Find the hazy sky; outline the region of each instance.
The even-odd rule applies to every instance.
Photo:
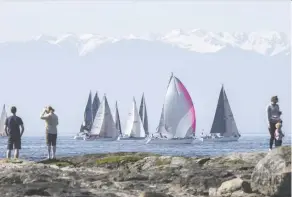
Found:
[[[0,104],[17,105],[22,116],[26,123],[27,130],[26,135],[43,135],[43,122],[38,119],[39,113],[44,105],[51,104],[56,107],[56,111],[60,114],[62,134],[73,134],[79,131],[81,121],[89,89],[99,91],[101,99],[103,93],[107,93],[112,107],[116,99],[120,102],[120,115],[124,123],[134,94],[139,104],[142,91],[146,92],[146,100],[152,132],[157,126],[161,111],[167,81],[172,70],[183,81],[192,94],[192,98],[198,111],[199,130],[204,129],[208,130],[212,121],[221,83],[225,81],[232,107],[237,115],[238,125],[246,132],[253,133],[245,119],[249,111],[241,106],[243,91],[249,91],[245,84],[241,83],[245,90],[239,91],[237,85],[238,79],[247,80],[237,71],[246,67],[235,69],[237,65],[228,65],[228,72],[233,72],[226,78],[214,75],[211,82],[198,75],[203,69],[206,76],[210,76],[209,71],[191,63],[184,62],[184,56],[176,58],[178,62],[168,62],[169,57],[160,57],[160,61],[165,63],[156,62],[155,58],[152,63],[139,62],[139,57],[120,57],[119,61],[111,57],[102,62],[98,62],[82,59],[85,63],[73,62],[77,57],[62,57],[54,61],[50,59],[51,48],[44,45],[36,45],[32,44],[24,48],[33,51],[33,56],[29,58],[23,57],[23,46],[13,45],[7,58],[0,60],[1,73],[14,73],[15,80],[11,81],[11,75],[2,75],[0,79],[1,84],[9,82],[9,86],[5,86],[1,91],[7,93],[0,96]],[[191,29],[200,28],[212,31],[242,31],[246,32],[274,30],[290,34],[290,1],[252,1],[248,0],[244,3],[239,1],[229,1],[217,3],[207,0],[203,3],[198,1],[186,1],[182,2],[176,1],[161,1],[157,3],[144,1],[139,3],[121,2],[114,1],[106,3],[91,1],[80,3],[76,1],[65,1],[61,3],[44,2],[36,4],[32,1],[22,2],[15,0],[14,4],[0,1],[0,42],[7,41],[26,40],[40,34],[57,35],[65,33],[88,33],[119,36],[134,34],[141,35],[149,33],[161,33],[176,29]],[[263,94],[264,99],[258,100],[254,107],[258,110],[256,114],[257,118],[254,124],[259,124],[257,133],[266,133],[265,108],[270,96],[275,94],[275,89],[270,89],[263,83],[272,83],[268,78],[262,78],[259,83],[256,75],[256,80],[248,83],[258,84],[259,89],[253,90],[254,95]],[[275,86],[279,87],[279,95],[284,106],[291,106],[289,102],[291,87],[285,82],[290,81],[288,67],[282,71],[284,76]],[[149,83],[149,76],[153,71],[148,67],[153,64],[157,72],[151,76],[151,83],[156,83],[155,87]],[[258,73],[263,72],[262,77],[273,72],[274,71],[262,69]],[[145,76],[133,75],[141,69],[145,71]],[[44,59],[40,51],[40,57],[36,55],[39,50],[47,55]],[[48,77],[48,73],[54,76],[52,84]],[[0,46],[1,55],[5,54],[2,49]],[[91,69],[88,75],[86,67]],[[202,87],[197,87],[203,80]],[[85,86],[90,83],[90,87]]]
[[[15,1],[14,3],[0,2],[0,41],[26,39],[39,34],[46,34],[55,35],[69,32],[72,33],[97,33],[107,35],[126,35],[131,33],[140,35],[151,32],[157,33],[161,32],[165,32],[175,28],[188,29],[201,28],[212,31],[250,31],[273,30],[285,32],[289,35],[290,29],[290,2],[278,0],[276,1],[223,1],[219,2],[205,1],[205,3],[198,1],[185,1],[181,2],[177,1],[161,1],[154,3],[154,1],[126,2],[110,1],[106,3],[99,1],[89,1],[81,3],[77,1],[49,2],[36,3],[32,1]]]

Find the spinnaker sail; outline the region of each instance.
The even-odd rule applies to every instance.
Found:
[[[162,113],[160,122],[159,131],[163,136],[163,134],[167,137],[180,138],[186,138],[191,137],[195,135],[196,125],[196,118],[194,106],[190,95],[185,87],[181,81],[176,77],[172,74],[171,78],[169,82]]]

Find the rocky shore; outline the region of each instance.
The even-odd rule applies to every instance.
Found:
[[[81,156],[64,158],[54,161],[12,163],[6,160],[1,160],[0,165],[0,189],[1,197],[38,197],[42,196],[65,197],[169,197],[188,197],[192,196],[199,197],[207,196],[214,197],[291,197],[291,145],[275,149],[268,153],[240,153],[219,157],[203,157],[193,158],[162,156],[144,153],[119,153]]]

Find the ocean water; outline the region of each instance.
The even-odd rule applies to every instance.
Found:
[[[207,156],[205,155],[213,156],[226,154],[234,152],[245,152],[264,151],[268,151],[269,147],[269,136],[252,136],[250,135],[241,137],[238,142],[222,142],[212,143],[200,142],[198,141],[192,144],[186,145],[165,145],[145,144],[145,141],[120,141],[108,142],[92,141],[74,140],[72,136],[59,136],[57,143],[57,157],[68,156],[73,156],[87,154],[117,152],[148,152],[174,156]],[[24,136],[22,139],[22,148],[20,154],[20,158],[24,159],[37,161],[46,158],[47,150],[45,143],[45,137],[28,137]],[[5,158],[7,142],[7,138],[0,138],[0,158]],[[291,145],[291,136],[286,136],[283,140],[283,145]]]

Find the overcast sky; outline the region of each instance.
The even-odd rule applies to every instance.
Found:
[[[249,0],[245,1],[225,1],[217,2],[207,1],[203,2],[199,1],[185,1],[181,2],[177,1],[160,1],[155,3],[154,1],[127,2],[109,1],[107,4],[99,1],[89,1],[81,3],[77,1],[66,1],[57,3],[44,1],[40,3],[25,1],[15,1],[14,3],[0,2],[0,41],[28,39],[35,35],[42,34],[56,35],[69,32],[78,34],[85,33],[93,33],[118,36],[132,34],[142,35],[149,32],[156,33],[165,32],[175,28],[188,29],[201,28],[212,31],[253,31],[272,30],[284,32],[289,34],[290,28],[290,10],[289,1],[253,1]]]

